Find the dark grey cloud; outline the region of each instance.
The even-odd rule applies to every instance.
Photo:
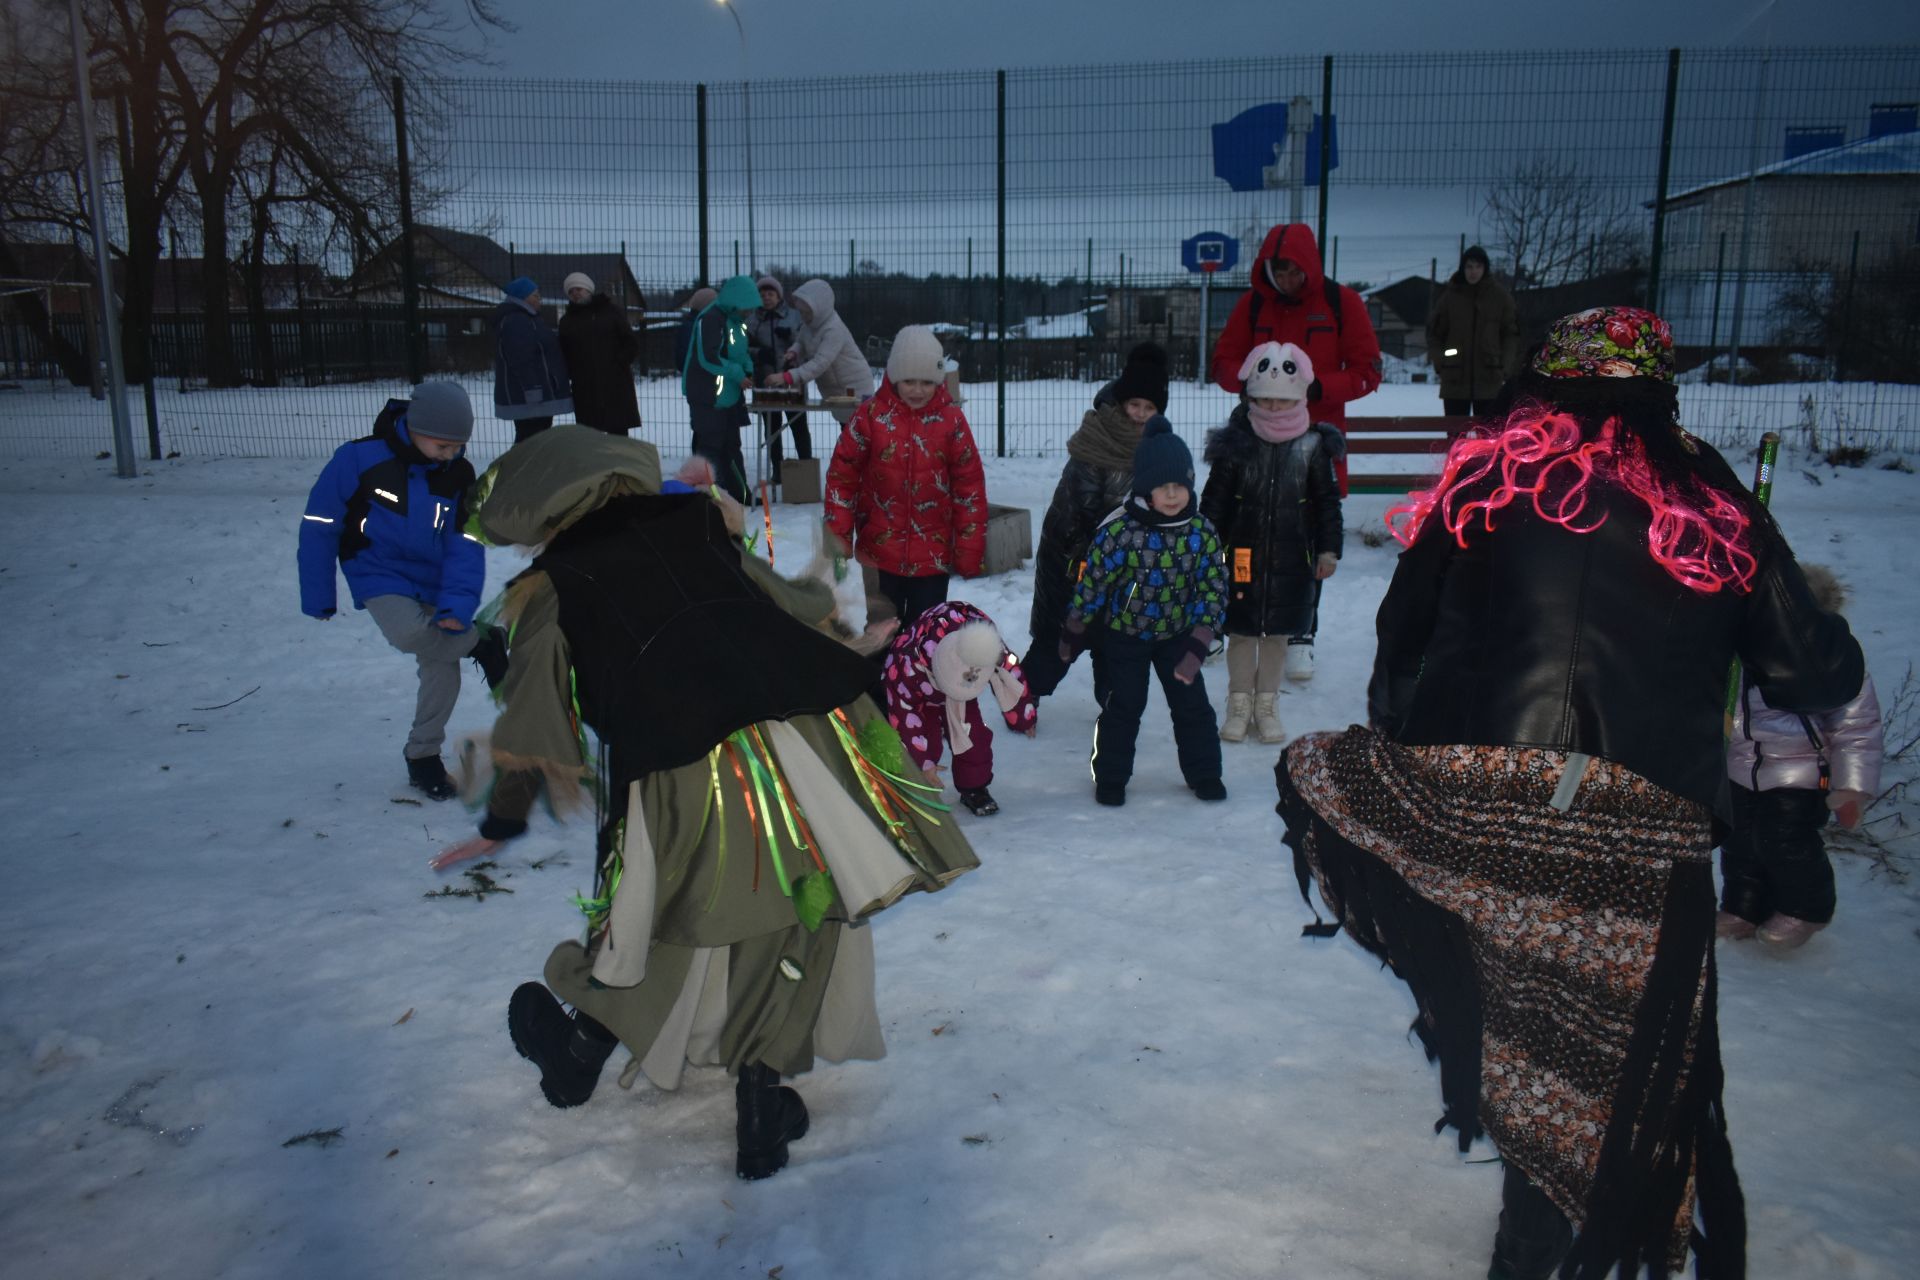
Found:
[[[1450,3],[1362,0],[1301,5],[1268,0],[1213,0],[1201,5],[1158,0],[741,0],[739,9],[748,37],[747,71],[755,78],[888,74],[1299,54],[1688,47],[1912,43],[1920,40],[1920,7],[1909,0],[1635,0],[1582,6],[1510,0]],[[734,23],[715,0],[496,0],[498,9],[520,29],[491,41],[501,72],[544,78],[719,80],[740,78],[743,61]]]

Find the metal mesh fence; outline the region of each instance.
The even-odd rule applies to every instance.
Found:
[[[236,264],[225,320],[204,304],[210,273],[187,209],[159,264],[151,324],[127,334],[151,351],[152,380],[131,390],[136,436],[147,422],[164,451],[317,456],[364,429],[413,372],[465,379],[480,413],[479,453],[506,447],[510,424],[491,419],[494,316],[505,280],[532,275],[556,318],[566,273],[588,273],[642,336],[634,369],[646,436],[676,454],[689,442],[674,353],[686,296],[741,271],[824,281],[876,367],[901,324],[936,324],[966,383],[967,411],[984,446],[1015,453],[1058,453],[1095,392],[1139,340],[1164,344],[1178,385],[1170,415],[1191,440],[1226,417],[1233,397],[1204,383],[1206,356],[1275,224],[1298,219],[1315,228],[1328,274],[1361,292],[1383,352],[1384,385],[1350,413],[1425,417],[1442,411],[1425,341],[1428,316],[1467,244],[1483,244],[1516,304],[1523,348],[1557,315],[1604,302],[1657,307],[1675,326],[1688,426],[1724,444],[1773,428],[1806,445],[1920,450],[1920,48],[1361,56],[698,85],[453,80],[410,89],[412,276],[400,250],[398,190],[383,193],[372,220],[395,231],[374,252],[349,253],[319,225],[281,235],[270,288]],[[50,335],[92,354],[84,264],[39,245],[42,268],[0,288],[0,453],[74,455],[108,447],[108,413],[50,350]],[[1206,231],[1232,241],[1238,261],[1204,277],[1182,262],[1182,242]],[[241,256],[246,220],[237,210],[226,258]],[[45,296],[39,326],[11,300]]]

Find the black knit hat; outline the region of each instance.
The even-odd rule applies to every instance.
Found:
[[[1116,400],[1123,405],[1127,400],[1137,398],[1149,400],[1161,413],[1167,408],[1169,397],[1168,355],[1163,348],[1153,342],[1142,342],[1128,352],[1124,367],[1112,386]]]
[[[1137,497],[1148,497],[1157,488],[1163,485],[1177,483],[1192,489],[1195,481],[1194,463],[1188,446],[1173,430],[1165,416],[1155,415],[1143,427],[1140,443],[1135,452],[1132,492]]]
[[[1465,249],[1461,256],[1461,266],[1463,267],[1469,262],[1477,262],[1485,269],[1490,270],[1491,266],[1489,256],[1484,248],[1478,245],[1474,245]]]

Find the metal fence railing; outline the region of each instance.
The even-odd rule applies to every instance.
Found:
[[[1605,301],[1657,307],[1676,329],[1688,425],[1722,444],[1777,428],[1806,443],[1920,451],[1920,47],[1254,58],[1204,63],[694,85],[452,80],[408,88],[414,113],[369,91],[367,111],[400,112],[390,133],[409,139],[411,268],[400,248],[398,192],[367,213],[387,243],[348,257],[321,226],[285,228],[268,257],[241,253],[245,211],[235,210],[224,320],[203,299],[218,283],[184,208],[155,268],[145,318],[124,322],[149,381],[132,389],[136,437],[145,421],[163,450],[314,456],[366,428],[382,401],[419,375],[467,378],[485,419],[491,393],[492,311],[506,278],[531,273],[552,305],[567,271],[583,270],[622,305],[643,339],[635,369],[646,437],[677,453],[688,444],[672,351],[680,304],[697,285],[740,272],[828,280],[855,335],[877,353],[903,323],[936,323],[969,388],[968,413],[984,446],[1019,454],[1059,452],[1090,396],[1141,339],[1164,343],[1180,381],[1176,426],[1192,437],[1226,417],[1231,397],[1200,387],[1204,357],[1273,224],[1298,219],[1315,228],[1329,274],[1363,292],[1384,353],[1386,385],[1358,413],[1439,413],[1425,350],[1425,319],[1465,245],[1484,244],[1519,307],[1523,347],[1555,314]],[[35,227],[3,227],[13,260],[40,263],[0,299],[0,454],[74,454],[108,447],[108,415],[89,389],[88,291],[46,286],[87,276],[79,251],[36,241]],[[1181,241],[1205,231],[1233,240],[1239,261],[1202,282],[1182,264]],[[481,450],[504,448],[512,433],[487,420]]]

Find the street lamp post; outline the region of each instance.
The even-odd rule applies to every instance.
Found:
[[[740,38],[743,75],[743,118],[745,142],[745,166],[747,194],[748,248],[749,270],[756,273],[760,270],[756,246],[751,122],[751,102],[750,73],[747,38],[736,2],[718,0],[734,20]]]

